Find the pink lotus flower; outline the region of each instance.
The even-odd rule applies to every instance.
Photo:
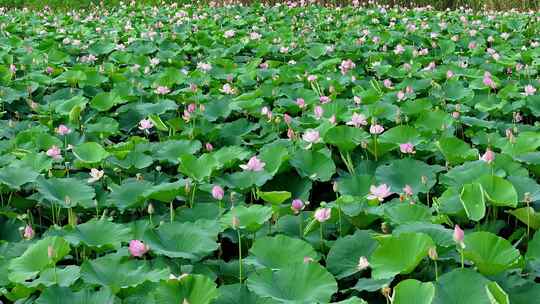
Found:
[[[223,188],[218,185],[214,185],[216,186],[213,186],[212,191],[211,190],[213,198],[217,200],[222,200],[224,195],[224,192]]]
[[[48,66],[45,71],[47,74],[51,74],[55,71],[54,70],[53,68],[49,66],[49,68]]]
[[[388,89],[394,88],[392,86],[393,84],[391,80],[389,79],[385,79],[383,82],[384,87]]]
[[[343,60],[340,65],[340,69],[342,74],[344,75],[350,70],[354,69],[356,66],[354,62],[352,60],[348,59],[349,60]]]
[[[264,70],[268,69],[269,65],[267,62],[261,62],[263,63],[259,64],[259,68],[263,69]]]
[[[54,145],[46,151],[46,155],[52,158],[57,160],[62,158],[61,154],[61,150],[55,145]]]
[[[453,77],[454,75],[453,71],[452,70],[448,70],[446,74],[446,78],[449,79]]]
[[[304,208],[304,203],[299,199],[294,199],[291,204],[291,211],[292,209],[294,213],[297,214]]]
[[[408,185],[404,185],[406,186],[402,189],[405,194],[409,196],[412,196],[413,194],[413,190],[411,186],[407,184]]]
[[[384,201],[384,199],[392,194],[391,190],[390,192],[390,187],[385,184],[382,184],[378,186],[372,185],[370,187],[370,194],[367,195],[367,199],[371,200],[376,199],[380,201],[380,202]]]
[[[408,154],[413,154],[415,153],[414,146],[412,143],[403,143],[405,144],[400,144],[400,149],[401,153]]]
[[[71,133],[71,129],[64,125],[65,124],[60,124],[55,130],[57,134],[61,135],[62,136],[66,135],[70,133]]]
[[[293,139],[295,135],[295,133],[293,129],[292,128],[288,128],[287,132],[287,136],[289,139]]]
[[[231,95],[235,94],[235,89],[228,83],[227,83],[223,85],[222,89],[220,89],[221,92],[226,94]]]
[[[207,72],[211,71],[212,69],[212,65],[209,63],[200,62],[197,64],[197,68],[206,73]]]
[[[354,95],[353,100],[355,103],[356,104],[358,105],[362,103],[362,101],[361,97],[357,96],[355,96]]]
[[[259,159],[255,156],[254,156],[249,159],[248,163],[244,165],[240,165],[241,168],[247,171],[253,171],[255,172],[262,171],[266,164]]]
[[[16,73],[17,69],[15,65],[13,64],[10,65],[10,70],[12,73]]]
[[[374,135],[376,135],[380,134],[384,132],[384,127],[378,124],[375,124],[370,126],[370,133]]]
[[[128,249],[130,253],[133,257],[141,257],[147,253],[149,249],[149,247],[141,241],[139,240],[131,240],[129,244],[129,248]]]
[[[484,75],[483,80],[483,84],[490,88],[495,89],[496,87],[496,83],[492,80],[491,75],[489,72],[485,72]]]
[[[400,91],[397,92],[396,95],[398,101],[401,101],[405,99],[405,94],[404,92],[400,90]]]
[[[187,111],[190,113],[192,113],[196,111],[197,107],[198,106],[194,103],[190,103],[187,108]]]
[[[33,229],[30,225],[26,225],[24,229],[24,231],[23,235],[24,239],[28,240],[33,239],[35,235],[35,231]]]
[[[213,150],[213,145],[210,143],[206,143],[205,146],[206,150],[210,152]]]
[[[456,111],[452,112],[452,117],[455,119],[459,119],[460,115],[460,112]]]
[[[296,99],[296,103],[300,108],[304,108],[305,106],[305,100],[302,98],[298,98]]]
[[[537,91],[535,87],[529,84],[524,87],[524,93],[521,94],[525,96],[530,96],[535,94],[536,92]]]
[[[228,30],[224,32],[224,37],[227,38],[231,38],[235,36],[235,31],[233,30]]]
[[[283,115],[285,123],[289,125],[289,123],[290,125],[292,121],[292,117],[286,113],[284,113],[284,117]]]
[[[315,75],[309,75],[307,78],[307,79],[309,82],[313,82],[317,80],[317,76]]]
[[[89,174],[91,176],[88,180],[87,182],[89,183],[93,183],[101,179],[104,175],[104,172],[105,171],[94,168],[91,168],[91,170]]]
[[[456,224],[454,228],[453,237],[454,241],[460,245],[462,247],[464,247],[464,231]]]
[[[139,123],[139,129],[145,131],[150,129],[154,126],[151,120],[147,119],[142,119]]]
[[[331,209],[329,208],[319,208],[315,211],[314,216],[314,218],[321,223],[327,221],[331,216]]]
[[[357,268],[358,271],[361,271],[368,268],[370,266],[369,262],[365,256],[361,256],[358,263]]]
[[[169,93],[170,91],[170,89],[164,86],[159,86],[155,89],[155,93],[159,95],[164,95]]]
[[[351,125],[358,128],[362,126],[368,125],[367,124],[366,118],[363,114],[353,113],[353,114],[350,121],[347,122],[346,125]]]
[[[327,96],[320,96],[320,98],[319,99],[322,104],[325,104],[330,102],[332,100]]]
[[[262,35],[256,32],[252,32],[251,34],[250,32],[250,39],[253,40],[257,40],[261,39]]]
[[[316,130],[307,130],[302,137],[304,141],[305,141],[311,144],[314,143],[316,143],[320,141],[320,135],[318,131]]]
[[[484,155],[481,156],[480,159],[481,160],[488,163],[489,164],[494,161],[495,157],[495,153],[490,149],[488,148],[484,154]]]
[[[314,109],[314,114],[317,120],[319,120],[322,116],[324,112],[323,108],[320,106],[316,106]]]
[[[405,50],[405,48],[400,44],[399,44],[395,47],[394,52],[394,54],[398,55],[402,54]]]

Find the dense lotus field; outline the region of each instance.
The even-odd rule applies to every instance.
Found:
[[[130,5],[66,12],[0,9],[0,292],[3,303],[71,304],[114,303],[174,304],[375,303],[418,304],[527,304],[540,302],[540,184],[540,101],[538,71],[540,64],[540,13],[450,11],[373,7],[290,6],[181,7],[173,4],[156,7]]]

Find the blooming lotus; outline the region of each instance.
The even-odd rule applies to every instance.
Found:
[[[169,93],[170,91],[170,89],[164,86],[159,86],[155,89],[155,93],[159,95],[164,95]]]
[[[375,124],[370,126],[370,133],[374,135],[376,135],[380,134],[384,132],[384,127],[378,124]]]
[[[315,211],[314,216],[314,217],[317,221],[322,223],[323,222],[327,221],[331,216],[331,209],[329,208],[319,208]]]
[[[382,184],[378,186],[372,185],[370,187],[370,192],[367,196],[367,199],[371,200],[376,199],[380,201],[380,202],[384,201],[384,199],[392,194],[391,190],[390,192],[390,187],[385,184]]]
[[[536,92],[537,91],[535,87],[529,84],[524,87],[524,93],[521,94],[525,96],[530,96],[535,94]]]
[[[138,129],[145,131],[150,129],[154,126],[151,120],[147,119],[142,119],[139,123]]]
[[[55,145],[54,145],[46,151],[46,155],[52,158],[57,160],[62,158],[61,154],[61,150]]]
[[[415,153],[414,146],[412,143],[404,143],[399,145],[401,153],[408,154],[413,154]]]
[[[147,253],[149,249],[149,247],[141,241],[139,240],[131,240],[129,244],[128,250],[133,257],[141,257]]]
[[[347,122],[346,125],[351,125],[358,128],[362,126],[368,125],[367,124],[366,118],[363,114],[353,113],[353,114],[350,121]]]
[[[484,154],[480,157],[480,161],[481,160],[488,163],[489,164],[494,161],[495,157],[495,153],[490,149],[488,148]]]
[[[316,130],[307,130],[302,137],[304,141],[305,141],[311,144],[316,143],[320,141],[320,135],[318,131]]]
[[[104,175],[104,172],[105,171],[94,168],[91,168],[91,170],[89,174],[91,176],[88,180],[88,183],[93,183],[101,179]]]
[[[224,195],[224,191],[223,188],[217,185],[215,185],[214,187],[213,185],[212,192],[211,190],[213,198],[217,200],[222,200]]]
[[[35,231],[33,229],[30,225],[26,225],[24,228],[24,230],[23,235],[24,239],[28,240],[33,239],[35,235]]]
[[[249,159],[248,163],[244,165],[240,165],[241,168],[247,171],[252,171],[256,172],[261,171],[263,170],[266,164],[259,159],[255,156],[254,156]]]
[[[62,136],[66,135],[70,133],[71,133],[71,129],[64,125],[65,124],[60,124],[55,130],[57,134],[61,135]]]

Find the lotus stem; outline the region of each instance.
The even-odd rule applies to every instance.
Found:
[[[171,199],[169,208],[170,210],[170,222],[172,223],[174,220],[174,209],[173,202]]]
[[[239,283],[242,284],[242,254],[241,241],[241,237],[240,230],[237,228],[238,244],[239,262]]]

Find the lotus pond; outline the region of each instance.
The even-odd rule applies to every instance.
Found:
[[[126,5],[113,8],[97,8],[67,12],[0,9],[0,297],[4,303],[123,303],[190,304],[263,303],[530,304],[540,300],[540,184],[540,100],[538,74],[540,63],[540,17],[539,13],[450,11],[381,7],[261,6],[197,7],[169,4],[158,7]]]

